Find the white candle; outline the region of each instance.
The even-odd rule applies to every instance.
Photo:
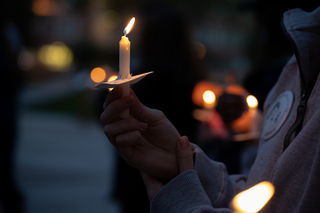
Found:
[[[126,78],[130,77],[130,43],[129,38],[124,35],[121,39],[119,43],[119,69],[120,67],[119,75],[119,79],[128,79]],[[125,96],[129,95],[129,88],[130,84],[129,82],[122,85],[121,86],[123,90],[123,96]]]
[[[135,21],[135,18],[132,18],[127,26],[124,30],[124,36],[122,36],[120,41],[119,44],[119,79],[123,80],[131,77],[130,70],[130,42],[127,36],[127,35],[131,30]],[[129,95],[130,83],[128,82],[121,85],[123,92],[123,97]],[[119,116],[122,118],[125,118],[129,116],[129,111],[127,110]]]

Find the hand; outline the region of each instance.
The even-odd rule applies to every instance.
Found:
[[[177,145],[177,158],[179,169],[179,173],[182,173],[189,170],[194,169],[193,160],[193,156],[194,150],[193,145],[189,142],[187,137],[185,136],[184,136],[179,139],[179,141]],[[149,201],[151,201],[155,195],[164,185],[162,182],[157,179],[142,172],[141,174],[144,182],[146,186],[148,195]]]
[[[180,137],[180,135],[176,129],[161,111],[149,108],[143,105],[138,99],[131,88],[130,91],[130,95],[122,98],[122,91],[121,87],[117,87],[109,93],[104,104],[104,111],[100,118],[102,122],[105,126],[104,131],[109,140],[128,164],[149,175],[160,179],[164,181],[169,181],[178,174],[178,167],[176,155],[176,145]],[[129,108],[130,115],[128,118],[120,119],[119,114]]]

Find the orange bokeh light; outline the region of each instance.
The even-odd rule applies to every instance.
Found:
[[[42,16],[48,16],[52,15],[52,5],[50,0],[34,0],[32,4],[32,10],[35,15]]]
[[[236,195],[231,202],[232,207],[234,211],[234,212],[245,213],[254,213],[260,211],[271,198],[273,195],[275,190],[273,184],[267,181],[264,181],[254,186],[249,189],[242,192]]]
[[[118,75],[113,75],[109,77],[107,81],[107,82],[112,81],[117,79]],[[109,91],[113,90],[113,88],[109,88]]]
[[[194,103],[195,104],[201,107],[204,107],[205,102],[204,104],[203,94],[208,90],[214,93],[215,97],[216,98],[217,98],[221,95],[222,91],[222,90],[221,86],[205,81],[201,81],[203,82],[199,82],[195,87],[192,94],[192,99]]]
[[[95,68],[92,70],[90,75],[92,80],[93,81],[97,83],[102,82],[104,79],[105,81],[106,75],[106,74],[105,70],[99,67]]]
[[[247,93],[248,93],[244,88],[238,85],[232,84],[230,85],[229,85],[225,88],[225,92],[229,94],[239,95],[241,96]]]
[[[111,81],[116,80],[118,76],[117,75],[113,75],[109,77],[107,82]]]

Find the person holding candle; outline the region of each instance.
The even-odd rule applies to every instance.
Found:
[[[139,56],[131,59],[137,64],[131,68],[131,72],[134,76],[151,70],[155,72],[132,86],[140,101],[150,107],[155,107],[163,112],[166,116],[174,125],[180,134],[188,134],[188,138],[193,141],[195,136],[194,131],[198,123],[192,116],[192,112],[195,108],[191,98],[191,94],[195,85],[198,81],[206,79],[205,72],[201,65],[200,60],[193,47],[193,43],[190,37],[191,28],[186,14],[182,11],[170,4],[148,2],[142,6],[136,15],[136,23],[133,30],[127,37],[134,38],[135,34],[138,38],[132,42],[132,51],[139,49]],[[140,212],[140,213],[149,212],[149,202],[144,189],[144,185],[139,171],[127,165],[121,157],[117,157],[116,173],[113,194],[114,198],[120,201],[123,213]],[[179,87],[176,86],[179,80]],[[174,35],[179,35],[179,39]]]
[[[101,118],[105,126],[104,131],[108,138],[128,164],[142,171],[143,175],[151,199],[151,212],[233,212],[229,207],[230,200],[239,192],[263,181],[270,181],[275,187],[274,196],[264,208],[262,212],[318,212],[320,208],[320,133],[318,129],[320,122],[320,112],[318,108],[320,101],[320,81],[319,77],[320,67],[320,6],[312,12],[306,12],[300,9],[294,9],[284,13],[282,24],[284,30],[293,47],[295,54],[285,66],[277,83],[270,92],[264,105],[264,120],[257,158],[248,176],[228,174],[224,165],[209,159],[198,146],[194,145],[194,161],[190,153],[191,145],[186,142],[186,137],[182,138],[176,129],[161,111],[148,108],[142,104],[131,89],[129,96],[122,98],[122,89],[118,87],[108,95]],[[130,116],[125,119],[120,119],[119,114],[129,108]],[[274,111],[270,110],[279,103],[279,107]]]
[[[19,130],[18,126],[19,110],[18,97],[23,84],[24,84],[23,73],[23,67],[18,63],[20,51],[24,46],[27,43],[31,41],[28,35],[28,24],[32,16],[27,9],[29,5],[28,1],[18,2],[10,1],[0,6],[1,21],[0,19],[0,103],[1,117],[0,121],[1,137],[0,160],[1,175],[0,190],[0,212],[5,213],[15,213],[26,212],[25,203],[26,205],[25,195],[18,183],[16,177],[16,156],[18,144],[18,136]],[[15,15],[19,12],[19,16]]]

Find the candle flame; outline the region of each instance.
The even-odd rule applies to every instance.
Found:
[[[203,94],[203,99],[206,104],[212,104],[214,103],[216,98],[214,93],[210,90],[206,90]]]
[[[247,96],[246,100],[249,107],[252,108],[256,108],[258,106],[258,102],[256,98],[252,95],[248,95],[250,96]]]
[[[236,195],[231,202],[234,212],[248,213],[252,213],[260,211],[271,198],[273,196],[274,192],[274,187],[270,182],[266,181],[264,181]]]
[[[133,17],[128,24],[124,30],[124,34],[126,35],[129,34],[133,26],[135,21],[135,17]]]

